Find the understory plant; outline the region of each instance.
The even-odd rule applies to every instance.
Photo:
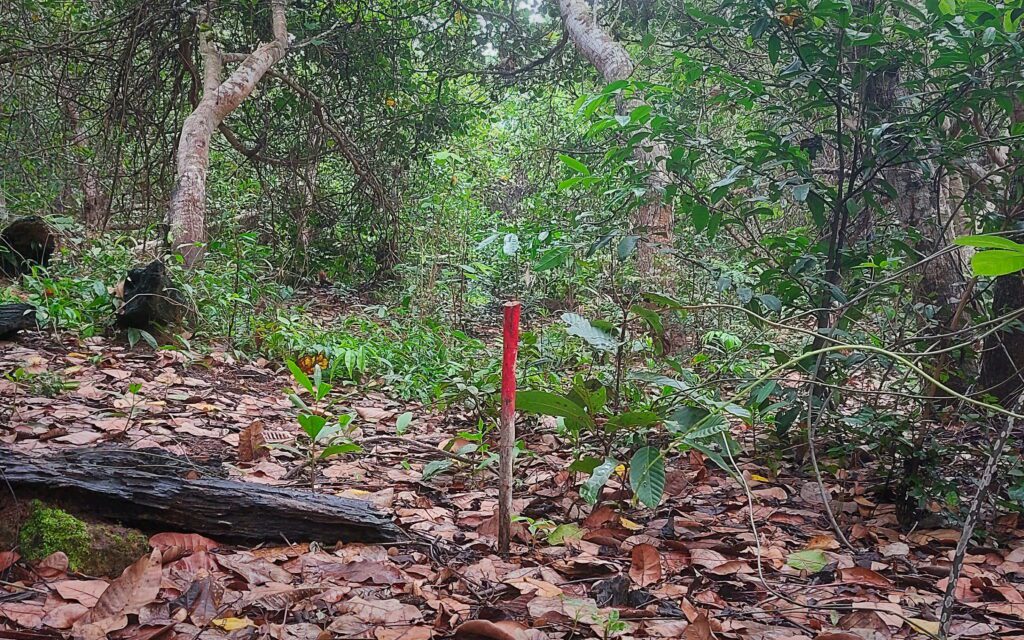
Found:
[[[294,361],[288,360],[287,365],[298,385],[309,394],[309,404],[297,393],[290,390],[286,392],[288,398],[298,410],[296,419],[305,437],[297,437],[293,443],[274,444],[270,446],[288,451],[298,456],[308,468],[310,489],[315,491],[318,466],[329,457],[342,454],[360,452],[362,448],[351,440],[351,428],[355,415],[345,414],[333,418],[326,408],[327,399],[333,387],[322,380],[322,371],[319,365],[315,366],[312,380]]]

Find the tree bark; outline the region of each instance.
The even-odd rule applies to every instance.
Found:
[[[226,541],[245,541],[314,540],[330,544],[339,540],[369,542],[394,541],[404,537],[388,516],[375,509],[369,502],[300,490],[292,487],[273,487],[217,477],[218,468],[201,466],[191,460],[170,455],[166,451],[111,448],[79,449],[48,457],[31,456],[0,448],[0,470],[8,486],[20,497],[35,497],[48,501],[65,502],[79,512],[145,529],[191,531]]]
[[[81,212],[83,223],[88,230],[101,229],[104,225],[109,203],[108,196],[104,191],[96,168],[87,160],[91,154],[87,141],[88,135],[81,121],[78,107],[70,97],[65,96],[63,100],[71,134],[70,142],[75,156],[75,170],[79,180],[83,196]]]
[[[24,303],[0,304],[0,340],[6,340],[11,339],[17,335],[21,330],[33,329],[37,326],[37,322],[35,313],[35,309],[32,305]]]
[[[638,246],[637,265],[640,272],[649,273],[653,270],[654,257],[660,245],[670,245],[673,239],[674,211],[672,206],[664,202],[665,189],[670,182],[665,162],[669,151],[664,143],[651,139],[635,148],[633,154],[637,164],[647,172],[647,191],[644,201],[631,217],[631,223],[635,233],[644,239]],[[636,66],[625,47],[614,39],[599,26],[589,4],[584,0],[559,0],[561,15],[569,36],[581,54],[595,67],[606,83],[630,79]],[[640,97],[619,103],[617,110],[620,114],[629,112],[644,103]]]
[[[170,200],[168,218],[175,246],[182,255],[187,266],[191,267],[201,261],[204,251],[203,244],[206,240],[205,220],[206,192],[210,145],[213,133],[230,113],[234,111],[252,92],[265,73],[287,53],[288,39],[285,11],[285,0],[271,0],[273,40],[260,45],[249,55],[227,54],[220,51],[201,28],[199,37],[204,77],[203,95],[198,104],[184,122],[178,144],[175,183]],[[222,82],[221,77],[224,62],[240,62],[234,71]]]

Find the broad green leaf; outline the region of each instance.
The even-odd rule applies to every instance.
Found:
[[[662,336],[664,332],[663,322],[660,315],[654,311],[645,307],[638,305],[633,305],[629,310],[640,317],[646,322],[648,326],[655,335]]]
[[[661,420],[657,414],[649,411],[630,411],[612,417],[608,420],[607,425],[617,427],[646,427],[657,423]]]
[[[398,435],[403,435],[407,430],[412,421],[413,417],[412,412],[405,412],[398,417],[396,421],[396,431]]]
[[[545,253],[535,266],[535,270],[539,272],[552,269],[562,265],[571,254],[574,248],[567,246],[553,248]]]
[[[303,430],[311,439],[316,440],[320,434],[326,423],[326,418],[322,416],[313,414],[298,414],[297,420]]]
[[[350,453],[358,453],[362,451],[362,449],[359,445],[352,443],[346,443],[344,444],[332,445],[323,449],[319,456],[322,459],[335,455]]]
[[[588,474],[592,474],[595,469],[602,464],[602,459],[592,456],[586,456],[576,460],[569,465],[569,471]]]
[[[688,446],[698,450],[715,463],[720,468],[735,478],[736,474],[732,466],[724,458],[722,454],[705,444],[687,439],[684,443]]]
[[[479,251],[491,244],[501,236],[501,234],[497,232],[491,234],[486,238],[476,245],[475,250]]]
[[[547,535],[547,542],[552,545],[560,545],[564,544],[566,540],[579,540],[582,536],[582,531],[577,524],[567,523],[556,527]]]
[[[782,308],[782,302],[778,297],[770,294],[763,294],[758,296],[758,299],[765,308],[774,312],[780,312]]]
[[[660,503],[664,492],[666,477],[664,457],[659,447],[648,446],[638,450],[631,459],[629,477],[631,486],[637,498],[641,503],[650,508],[656,508]]]
[[[787,565],[795,569],[812,573],[816,573],[822,570],[829,562],[828,556],[821,550],[805,550],[790,554],[787,558]]]
[[[561,316],[562,321],[566,323],[567,327],[567,334],[579,337],[583,339],[595,349],[600,351],[613,352],[617,349],[618,345],[617,341],[604,331],[592,325],[588,320],[577,314],[571,313],[566,313]]]
[[[1003,236],[993,235],[972,235],[970,236],[962,236],[955,239],[954,244],[961,246],[966,246],[980,248],[1002,249],[1024,253],[1024,245],[1023,245]]]
[[[702,22],[713,25],[723,27],[729,26],[728,21],[721,17],[704,12],[691,5],[686,6],[686,12],[693,17]]]
[[[435,460],[424,466],[421,479],[427,481],[446,470],[452,466],[452,460],[445,458],[447,459]]]
[[[559,154],[560,159],[567,167],[576,172],[585,175],[590,175],[590,171],[587,166],[580,161],[565,154]]]
[[[980,276],[1000,276],[1015,273],[1024,269],[1024,253],[1020,252],[1000,249],[991,249],[976,253],[972,258],[971,263],[974,274]]]
[[[633,235],[627,235],[622,238],[618,244],[617,253],[619,259],[624,260],[630,256],[634,252],[639,240],[639,236]]]
[[[315,388],[312,382],[306,374],[301,370],[295,362],[291,360],[287,360],[286,363],[296,381],[311,394],[315,393]]]
[[[606,458],[605,461],[595,468],[591,476],[583,485],[580,489],[580,495],[588,504],[596,504],[602,488],[608,481],[618,463],[614,458]]]
[[[577,421],[588,426],[593,426],[593,418],[587,414],[583,407],[563,396],[543,391],[519,391],[516,395],[516,409],[530,413],[569,418]]]

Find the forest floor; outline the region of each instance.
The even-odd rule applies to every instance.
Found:
[[[274,541],[254,549],[216,543],[197,536],[177,537],[175,559],[162,536],[151,540],[160,553],[141,558],[119,577],[80,575],[58,556],[30,564],[12,550],[0,549],[0,638],[100,637],[131,638],[231,638],[419,640],[450,637],[504,640],[585,637],[877,640],[928,636],[936,630],[935,614],[959,531],[951,529],[898,530],[894,506],[877,503],[865,470],[842,471],[825,482],[853,549],[844,548],[828,526],[818,483],[785,461],[777,474],[749,456],[738,461],[749,489],[695,452],[670,459],[665,502],[655,511],[631,505],[620,481],[613,476],[598,506],[586,505],[577,492],[583,476],[568,472],[571,452],[550,430],[525,422],[522,434],[530,454],[519,459],[515,510],[530,519],[516,524],[512,556],[507,562],[496,555],[496,485],[490,471],[457,466],[424,481],[422,469],[473,424],[456,412],[442,413],[352,388],[338,390],[335,411],[354,410],[360,437],[396,436],[396,417],[409,410],[415,417],[403,438],[437,446],[437,454],[396,441],[376,442],[361,454],[332,457],[320,470],[317,490],[371,501],[413,535],[413,543],[388,546]],[[41,456],[69,447],[90,447],[110,441],[223,463],[232,475],[247,482],[308,488],[286,451],[247,465],[238,462],[239,432],[259,419],[268,441],[292,441],[299,430],[283,390],[293,385],[286,368],[261,360],[240,362],[223,352],[193,357],[181,351],[129,350],[121,339],[56,337],[53,333],[30,333],[0,345],[0,371],[32,373],[31,382],[0,381],[0,446]],[[1014,517],[1003,517],[991,532],[1000,547],[971,547],[957,591],[960,602],[951,631],[961,638],[1024,638],[1024,537]],[[117,620],[101,629],[83,623],[97,603],[116,608]]]

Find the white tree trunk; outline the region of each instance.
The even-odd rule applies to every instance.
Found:
[[[204,91],[199,103],[183,124],[178,146],[175,183],[170,200],[168,218],[175,247],[183,256],[186,266],[193,266],[202,259],[206,237],[205,227],[206,187],[210,145],[213,133],[225,118],[249,96],[265,73],[286,54],[288,42],[284,0],[271,0],[273,41],[262,44],[248,55],[224,54],[200,30],[200,48],[204,69]],[[224,62],[239,61],[234,71],[222,82],[221,73]]]
[[[637,263],[639,269],[646,273],[652,270],[654,256],[659,245],[671,244],[673,235],[674,213],[672,206],[664,202],[665,187],[670,183],[665,163],[669,152],[665,144],[651,139],[635,148],[634,157],[640,167],[647,171],[647,191],[644,203],[632,215],[631,222],[635,232],[643,238],[643,242],[639,243]],[[586,0],[559,0],[560,11],[565,27],[578,50],[598,71],[606,83],[629,79],[633,74],[635,66],[628,52],[623,45],[615,40],[598,25],[595,16]],[[638,97],[618,104],[619,113],[627,113],[644,102]]]

